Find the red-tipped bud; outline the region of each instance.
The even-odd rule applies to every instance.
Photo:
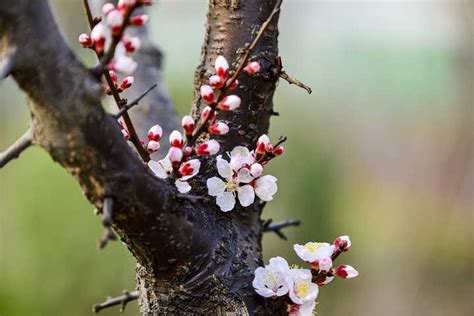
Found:
[[[241,99],[238,96],[234,95],[230,95],[223,98],[221,102],[219,102],[218,107],[219,109],[224,110],[230,110],[230,111],[234,110],[239,107],[241,103]]]
[[[344,235],[346,236],[340,236],[335,239],[333,243],[333,244],[337,250],[338,248],[339,250],[344,252],[348,251],[351,246],[351,241],[349,237],[349,236]]]
[[[256,151],[257,154],[261,154],[265,153],[267,145],[269,145],[270,141],[267,135],[265,134],[264,134],[260,136],[257,142]]]
[[[192,135],[193,132],[195,128],[195,122],[193,118],[191,116],[187,115],[183,117],[181,123],[186,135]]]
[[[334,270],[334,274],[342,278],[346,278],[348,279],[356,277],[359,275],[358,271],[351,266],[349,265],[341,264],[343,265],[340,265]]]
[[[91,47],[92,43],[92,39],[86,34],[84,33],[79,35],[79,41],[82,47],[85,48]]]
[[[278,146],[273,149],[273,154],[276,154],[274,155],[279,156],[283,154],[284,152],[284,147],[282,146]]]
[[[109,75],[114,83],[116,83],[118,79],[118,77],[115,71],[111,70],[109,70]]]
[[[223,88],[224,82],[221,77],[217,75],[214,75],[210,77],[209,82],[211,86],[217,89]]]
[[[207,119],[208,119],[208,122],[212,122],[214,121],[216,116],[215,112],[213,112],[211,107],[210,106],[207,106],[202,110],[201,115],[201,120],[204,121]],[[212,115],[211,113],[212,111]],[[208,118],[209,116],[209,120]]]
[[[126,9],[126,8],[134,6],[136,4],[136,0],[119,0],[117,7],[122,10]]]
[[[216,154],[219,151],[220,147],[219,143],[215,140],[210,140],[206,142],[199,145],[195,148],[197,154],[203,156],[207,156]]]
[[[179,169],[179,172],[182,177],[189,176],[190,176],[197,173],[199,170],[201,164],[199,160],[197,159],[192,159],[188,161],[184,163],[183,163]]]
[[[178,167],[181,162],[183,157],[183,153],[181,149],[177,147],[172,147],[169,149],[168,156],[168,157],[172,163],[173,167],[176,168]]]
[[[216,58],[215,65],[215,71],[218,76],[222,78],[223,81],[225,81],[229,73],[229,65],[227,61],[224,56],[220,55]]]
[[[250,174],[255,178],[257,178],[261,176],[263,172],[263,166],[259,163],[255,163],[250,166]]]
[[[122,129],[121,131],[123,136],[126,140],[129,140],[130,139],[130,135],[126,129]]]
[[[115,9],[115,6],[111,3],[107,3],[102,6],[102,12],[104,16],[108,15],[111,11]]]
[[[193,148],[189,146],[187,146],[183,149],[183,153],[185,157],[186,157],[190,156],[193,152]]]
[[[139,16],[135,16],[131,17],[129,21],[131,25],[138,26],[142,26],[147,23],[149,19],[148,15],[137,15]]]
[[[122,90],[123,90],[127,89],[131,87],[134,81],[134,77],[133,76],[129,76],[125,78],[124,78],[121,83],[119,88]]]
[[[215,96],[212,87],[208,85],[203,85],[202,87],[201,85],[200,91],[201,97],[208,103],[214,102],[213,101]]]
[[[107,24],[111,30],[112,34],[116,35],[119,34],[122,27],[124,21],[124,17],[122,12],[120,10],[114,9],[107,14],[106,18]]]
[[[217,122],[209,127],[209,132],[218,135],[224,135],[228,133],[229,131],[229,126],[226,124],[222,122]]]
[[[159,150],[160,146],[160,143],[156,141],[152,140],[150,141],[149,141],[147,145],[147,150],[149,154],[153,153]]]
[[[100,53],[101,52],[103,52],[106,40],[106,32],[104,27],[102,23],[99,23],[92,29],[90,37],[94,45],[95,50]]]
[[[127,36],[121,39],[127,52],[131,53],[136,51],[140,48],[141,44],[141,40],[137,37],[131,37]]]
[[[229,90],[233,90],[237,88],[238,88],[239,84],[239,82],[240,81],[236,80],[234,81],[233,81],[229,88],[231,89]]]
[[[328,272],[332,267],[333,263],[331,258],[329,257],[322,257],[318,262],[318,266],[320,271]]]
[[[170,145],[173,147],[177,147],[181,148],[183,144],[183,138],[182,134],[178,131],[177,130],[173,130],[170,135],[169,138]]]
[[[245,72],[249,74],[254,74],[260,71],[260,64],[258,62],[252,61],[254,62],[250,62],[244,69]]]
[[[154,141],[159,142],[161,139],[163,131],[160,125],[153,125],[149,130],[147,136],[149,141],[153,140]]]

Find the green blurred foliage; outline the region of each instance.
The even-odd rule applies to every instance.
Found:
[[[273,219],[300,218],[303,226],[287,229],[288,242],[269,234],[264,237],[264,257],[285,256],[292,264],[302,264],[292,251],[292,244],[310,241],[330,241],[338,235],[350,234],[354,248],[338,260],[358,267],[360,278],[348,281],[337,280],[320,291],[317,315],[472,315],[473,273],[472,231],[473,187],[473,135],[472,124],[473,36],[468,4],[463,2],[422,3],[418,2],[324,2],[299,0],[285,3],[282,11],[280,45],[286,71],[313,87],[314,93],[309,96],[302,90],[281,81],[275,99],[275,108],[281,115],[273,118],[270,134],[273,139],[283,134],[288,136],[285,155],[272,163],[267,172],[278,177],[279,192],[264,212],[264,217]],[[101,252],[96,249],[96,242],[101,233],[100,222],[74,180],[39,148],[32,148],[0,172],[0,315],[91,315],[91,304],[134,287],[134,260],[122,244],[114,243]],[[165,72],[170,92],[181,114],[188,113],[193,91],[192,81],[204,30],[205,1],[162,1],[154,7],[151,26],[153,37],[165,52]],[[0,148],[4,148],[26,129],[28,117],[24,96],[10,79],[0,84]],[[82,51],[76,41],[77,35],[87,29],[79,3],[55,0],[54,4],[57,16],[66,37],[83,61],[91,65],[95,60],[89,52]],[[137,315],[135,302],[128,307],[126,315]],[[117,308],[102,313],[117,316]]]

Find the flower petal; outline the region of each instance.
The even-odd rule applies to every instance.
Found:
[[[253,203],[255,199],[255,195],[253,187],[250,185],[246,185],[241,187],[238,189],[238,198],[240,203],[243,207],[247,207]]]
[[[148,163],[149,168],[155,173],[155,175],[159,177],[159,178],[166,179],[168,176],[167,170],[164,167],[162,161],[164,160],[156,161],[150,160]]]
[[[184,181],[182,181],[179,179],[175,181],[175,185],[180,193],[186,193],[190,191],[191,189],[191,187],[188,182]]]
[[[246,168],[241,168],[238,173],[239,177],[239,182],[242,183],[249,183],[254,180],[254,177],[250,175],[250,170]]]
[[[230,211],[234,208],[235,204],[235,197],[233,193],[229,192],[224,192],[217,196],[216,202],[219,207],[220,207],[221,211],[226,212]]]
[[[232,176],[232,170],[230,165],[229,162],[224,159],[221,158],[223,157],[219,155],[216,159],[217,159],[217,163],[216,164],[218,171],[219,175],[225,179],[230,179]]]
[[[276,178],[270,175],[266,175],[257,179],[255,183],[255,192],[256,194],[261,200],[266,201],[270,201],[273,199],[273,195],[277,192]]]
[[[216,177],[212,177],[207,180],[208,194],[212,196],[217,196],[221,194],[225,191],[225,182],[220,179],[221,178]]]
[[[236,146],[232,151],[230,157],[231,157],[230,164],[233,170],[237,171],[238,170],[245,164],[251,165],[255,162],[255,158],[253,156],[250,152],[248,148],[241,146]]]

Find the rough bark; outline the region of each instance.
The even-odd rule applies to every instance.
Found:
[[[260,218],[262,207],[257,200],[253,206],[245,208],[237,207],[230,213],[222,213],[211,198],[195,201],[179,197],[173,184],[155,177],[123,139],[116,121],[101,108],[99,83],[78,61],[64,42],[57,28],[46,0],[3,0],[0,4],[0,52],[15,50],[11,71],[13,77],[28,96],[34,142],[43,148],[70,173],[77,179],[89,201],[100,210],[105,197],[114,198],[113,228],[137,260],[137,283],[141,313],[148,315],[169,314],[265,314],[270,315],[286,314],[285,305],[265,301],[255,293],[251,285],[255,268],[262,264],[261,240],[263,228]],[[221,116],[232,128],[228,136],[219,139],[225,151],[237,145],[252,146],[260,134],[267,132],[277,78],[274,68],[274,59],[277,55],[277,17],[272,22],[254,51],[252,59],[261,62],[262,72],[254,79],[244,75],[239,79],[241,87],[234,92],[242,98],[242,105],[236,113],[225,113]],[[209,1],[206,36],[202,52],[202,61],[196,72],[196,90],[209,76],[212,62],[218,54],[222,54],[235,65],[243,47],[250,42],[275,5],[276,0],[255,1],[251,0],[227,1]],[[148,99],[153,114],[135,117],[138,129],[143,133],[151,122],[163,124],[166,130],[173,129],[177,121],[168,98],[154,107],[155,101],[163,97],[163,90],[158,90],[158,94]],[[137,75],[138,95],[159,77],[159,53],[150,46],[146,45],[137,57],[141,65]],[[213,159],[205,159],[202,164],[200,175],[192,180],[193,194],[207,197],[206,179],[216,174]],[[201,102],[196,95],[193,113],[197,115]],[[141,104],[138,109],[147,109],[147,104]]]

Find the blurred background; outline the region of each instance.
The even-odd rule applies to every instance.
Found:
[[[473,315],[474,282],[473,278],[474,136],[473,114],[474,96],[474,46],[473,5],[467,1],[336,1],[287,0],[283,6],[280,21],[280,51],[286,71],[314,88],[312,94],[281,81],[275,97],[275,109],[281,116],[273,118],[270,134],[273,139],[283,134],[289,136],[284,157],[272,163],[270,173],[278,177],[279,192],[264,212],[264,217],[276,220],[300,218],[303,226],[287,229],[288,241],[280,240],[275,234],[264,237],[264,258],[280,255],[297,265],[301,263],[292,251],[292,244],[310,241],[331,241],[339,235],[349,234],[353,242],[352,250],[337,260],[356,266],[361,277],[351,280],[337,280],[320,290],[317,315]],[[41,149],[34,147],[0,171],[0,315],[92,315],[91,306],[109,295],[119,295],[123,289],[134,289],[134,260],[120,243],[113,243],[102,253],[97,250],[96,241],[101,232],[100,222],[73,179]],[[199,61],[207,0],[160,0],[152,9],[151,27],[154,40],[165,53],[165,71],[169,88],[181,115],[190,111],[194,70]],[[0,148],[4,149],[26,130],[29,118],[24,96],[9,78],[0,84]],[[80,1],[54,0],[52,4],[64,34],[74,49],[87,64],[92,65],[95,56],[79,47],[77,35],[88,30]],[[138,315],[134,302],[128,306],[125,315]],[[109,309],[102,315],[118,315],[118,309]]]

